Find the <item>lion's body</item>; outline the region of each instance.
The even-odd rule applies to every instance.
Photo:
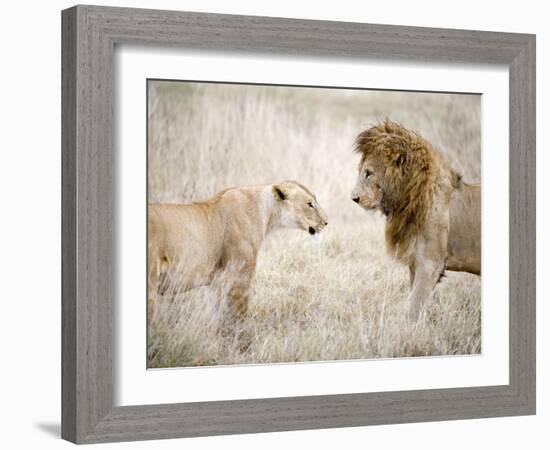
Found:
[[[186,288],[192,288],[209,283],[217,271],[231,268],[231,287],[229,293],[229,306],[235,316],[243,316],[247,309],[251,286],[255,271],[257,256],[264,239],[269,232],[278,228],[292,228],[315,229],[311,234],[320,233],[326,224],[326,218],[310,191],[297,182],[284,182],[278,185],[268,185],[232,188],[221,192],[207,201],[184,205],[176,204],[150,204],[148,212],[149,312],[151,320],[155,318],[161,272],[178,278],[178,284]],[[301,207],[309,202],[314,202],[315,207]]]
[[[479,275],[481,274],[481,190],[480,184],[474,185],[464,183],[462,189],[458,189],[453,192],[449,205],[450,222],[448,244],[448,255],[446,263],[446,269],[456,271],[464,271]]]
[[[445,270],[467,271],[476,274],[481,274],[481,190],[479,185],[470,185],[463,182],[461,178],[448,164],[444,157],[424,138],[391,121],[387,121],[361,133],[357,140],[357,150],[362,156],[359,168],[359,174],[352,198],[364,208],[381,210],[386,216],[386,242],[389,253],[408,266],[411,274],[410,317],[416,320],[422,306],[429,297]]]

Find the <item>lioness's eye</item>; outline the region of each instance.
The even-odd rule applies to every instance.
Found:
[[[314,208],[314,206],[312,202],[310,202],[312,201],[308,202],[308,206],[312,208]]]
[[[369,178],[373,175],[373,172],[367,169],[365,173],[365,177],[368,179]]]

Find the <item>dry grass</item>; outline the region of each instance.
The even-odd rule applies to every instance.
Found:
[[[330,223],[320,246],[302,232],[282,230],[267,238],[260,254],[249,318],[243,326],[252,343],[244,353],[233,337],[219,332],[224,317],[226,284],[221,278],[210,286],[182,293],[176,278],[171,279],[159,306],[158,322],[150,328],[148,349],[149,367],[258,363],[480,353],[481,346],[480,281],[476,276],[451,273],[437,287],[423,322],[414,327],[405,319],[408,271],[386,254],[383,242],[384,218],[378,214],[367,214],[348,199],[356,176],[357,156],[351,152],[356,134],[386,116],[418,131],[448,155],[453,165],[463,173],[467,182],[480,180],[480,97],[458,95],[312,89],[155,82],[149,88],[149,201],[187,202],[206,198],[229,186],[267,183],[296,178],[312,189],[329,216]]]

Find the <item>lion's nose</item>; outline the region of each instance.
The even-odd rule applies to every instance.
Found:
[[[353,200],[353,201],[357,203],[359,203],[360,199],[360,197],[356,197],[351,199]]]
[[[324,224],[326,227],[328,224],[328,222],[325,221]]]

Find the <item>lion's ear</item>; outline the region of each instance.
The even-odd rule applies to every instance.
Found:
[[[404,165],[407,159],[407,155],[405,151],[400,151],[396,156],[395,161],[394,159],[394,164],[400,167]]]
[[[273,191],[274,195],[277,200],[283,200],[287,199],[287,195],[285,191],[282,187],[278,185],[274,185],[273,187]]]
[[[400,167],[404,165],[407,159],[407,156],[406,151],[398,150],[394,150],[388,155],[388,159],[391,164]]]
[[[459,189],[461,188],[463,184],[462,175],[458,173],[453,170],[451,170],[451,173],[452,179],[451,183],[454,188]]]
[[[402,138],[398,136],[392,136],[386,144],[386,147],[388,154],[389,159],[394,166],[399,167],[404,165],[407,161],[409,154],[409,144]]]

